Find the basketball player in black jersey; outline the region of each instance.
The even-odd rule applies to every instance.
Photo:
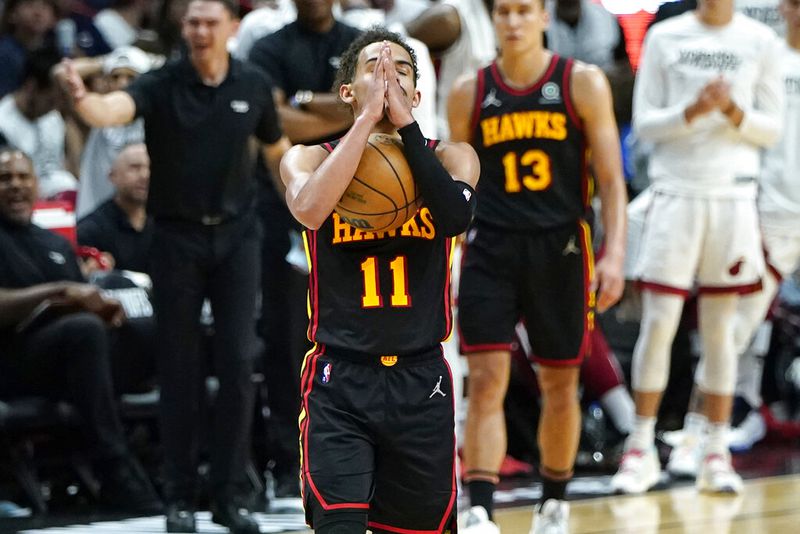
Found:
[[[539,368],[537,373],[543,400],[538,434],[544,495],[537,509],[532,532],[567,532],[568,505],[564,502],[566,482],[571,478],[579,439],[580,417],[577,389],[579,368],[587,347],[595,308],[602,312],[618,300],[622,291],[627,198],[621,169],[619,140],[608,82],[599,68],[557,56],[543,47],[542,35],[549,19],[542,0],[495,0],[492,13],[499,49],[498,59],[486,68],[457,80],[450,94],[448,113],[452,140],[472,143],[481,161],[481,178],[474,223],[468,232],[459,289],[459,327],[462,352],[469,356],[469,396],[464,448],[465,479],[473,506],[484,506],[491,516],[493,492],[507,443],[502,404],[508,383],[511,345],[517,321],[524,319]],[[605,256],[594,266],[586,215],[592,191],[587,171],[589,162],[597,179],[605,234]]]
[[[309,262],[309,339],[315,344],[305,359],[302,375],[301,437],[303,493],[307,520],[317,533],[363,534],[367,528],[374,532],[447,532],[453,529],[456,506],[453,383],[439,343],[450,333],[449,267],[452,237],[464,232],[472,218],[474,189],[480,172],[475,151],[466,143],[439,143],[424,138],[410,111],[419,103],[415,54],[399,36],[384,30],[372,30],[356,40],[342,57],[339,75],[341,99],[353,108],[354,124],[340,141],[320,146],[295,146],[284,157],[281,168],[289,209],[306,228],[304,236]],[[333,210],[354,175],[369,135],[378,132],[398,136],[424,202],[418,214],[397,230],[376,233],[364,232],[345,223]]]

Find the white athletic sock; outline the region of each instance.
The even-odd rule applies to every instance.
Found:
[[[634,428],[626,441],[625,448],[627,450],[636,449],[645,451],[654,445],[654,437],[656,421],[656,417],[644,417],[636,414]]]
[[[686,436],[695,439],[700,439],[704,436],[708,423],[706,416],[695,412],[687,412],[684,421],[684,425],[683,429]]]
[[[727,438],[730,426],[728,422],[724,422],[722,423],[710,423],[708,426],[708,435],[705,450],[705,455],[716,454],[726,455],[728,452],[728,445]]]

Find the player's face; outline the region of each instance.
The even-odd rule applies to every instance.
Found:
[[[227,55],[227,42],[236,32],[238,28],[238,20],[233,18],[228,10],[224,7],[222,3],[211,0],[193,0],[189,4],[182,22],[182,34],[187,43],[192,57],[200,61],[219,58]]]
[[[780,7],[780,11],[786,22],[789,29],[800,29],[800,0],[782,0]]]
[[[0,153],[0,214],[6,219],[19,224],[26,224],[30,222],[33,210],[33,206],[37,196],[37,181],[30,160],[17,150]]]
[[[376,42],[364,47],[359,56],[354,82],[351,87],[356,101],[365,101],[366,92],[371,84],[382,46],[382,42]],[[415,105],[419,98],[418,91],[416,90],[413,63],[409,54],[401,45],[391,42],[389,44],[399,83],[408,103],[409,109]]]
[[[503,52],[524,51],[541,43],[541,35],[547,26],[549,19],[548,14],[543,7],[541,0],[495,0],[492,14],[495,30],[500,48]]]

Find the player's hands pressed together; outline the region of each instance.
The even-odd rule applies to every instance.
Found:
[[[596,309],[600,312],[604,312],[619,301],[623,293],[625,282],[623,272],[623,260],[609,255],[599,259],[595,267],[594,279],[591,281],[590,290],[596,293]]]
[[[369,93],[361,111],[361,115],[368,119],[371,124],[377,124],[385,116],[386,100],[386,76],[385,72],[386,58],[390,53],[388,50],[388,44],[381,49],[380,54],[375,63],[371,82],[369,88]]]
[[[687,122],[691,123],[695,119],[705,115],[715,110],[719,110],[724,113],[727,114],[735,105],[730,96],[730,83],[720,76],[716,78],[704,86],[698,94],[696,99],[686,110],[685,115]]]
[[[390,47],[388,43],[384,43],[381,52],[381,58],[384,64],[384,69],[386,84],[386,115],[393,125],[397,128],[401,128],[415,121],[411,112],[408,102],[409,97],[400,82],[400,76],[413,76],[413,73],[398,73],[397,69],[392,56]]]

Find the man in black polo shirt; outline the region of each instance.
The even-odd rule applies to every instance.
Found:
[[[0,397],[7,399],[19,396],[37,395],[67,400],[75,406],[81,417],[102,484],[101,495],[106,503],[129,512],[158,513],[161,505],[142,468],[129,452],[115,407],[111,375],[107,324],[119,325],[123,315],[119,302],[104,298],[96,287],[85,283],[71,245],[66,239],[31,223],[34,202],[37,196],[37,181],[30,158],[17,149],[2,147],[0,151]]]
[[[115,269],[139,272],[147,272],[154,227],[152,219],[148,217],[146,210],[147,197],[150,174],[150,161],[145,144],[137,143],[123,147],[112,165],[109,178],[115,189],[114,196],[78,222],[77,229],[78,243],[83,246],[90,246],[110,255]]]
[[[214,371],[219,380],[211,448],[212,518],[237,533],[259,532],[257,524],[247,511],[238,509],[236,489],[244,477],[252,416],[253,389],[250,379],[253,364],[255,297],[258,286],[259,238],[253,208],[253,163],[250,139],[253,135],[265,144],[264,157],[275,169],[290,142],[282,136],[269,81],[259,70],[229,57],[225,45],[238,26],[236,3],[231,0],[191,0],[183,20],[183,33],[189,52],[187,57],[145,74],[124,90],[101,95],[88,93],[72,65],[66,64],[67,82],[78,113],[90,126],[99,127],[126,123],[139,116],[144,117],[147,147],[151,160],[151,179],[147,211],[155,220],[151,270],[160,345],[158,361],[161,390],[161,418],[165,460],[165,494],[168,502],[167,529],[171,532],[193,532],[196,528],[193,513],[197,472],[199,386],[201,382],[198,320],[204,296],[210,299],[215,321]]]

